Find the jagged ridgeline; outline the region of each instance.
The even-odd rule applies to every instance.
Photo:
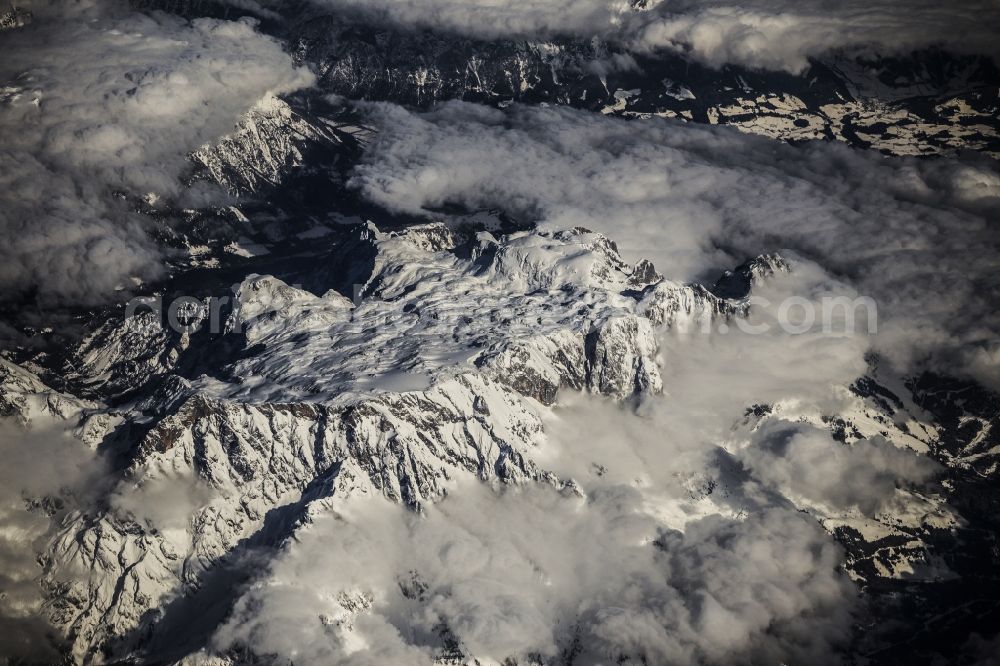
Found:
[[[559,104],[628,118],[665,117],[703,123],[732,125],[743,131],[790,141],[833,140],[895,154],[932,155],[972,149],[1000,156],[1000,123],[996,112],[1000,103],[1000,73],[989,57],[957,56],[936,49],[916,52],[907,57],[829,57],[812,61],[811,67],[800,75],[755,70],[729,65],[714,70],[673,52],[631,53],[615,43],[593,39],[554,38],[546,41],[472,39],[448,33],[373,26],[324,10],[321,3],[291,2],[258,14],[263,29],[284,40],[294,55],[317,71],[319,89],[356,99],[383,100],[423,107],[452,98],[497,105],[513,102]],[[132,0],[136,7],[165,9],[189,16],[235,18],[253,11],[215,0]]]

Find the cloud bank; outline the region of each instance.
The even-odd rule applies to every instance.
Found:
[[[929,480],[939,469],[934,461],[880,439],[859,441],[849,445],[837,443],[828,432],[811,426],[780,421],[768,424],[756,433],[753,444],[740,452],[739,458],[755,477],[768,486],[776,488],[807,504],[814,502],[842,510],[857,508],[865,515],[874,515],[893,495],[899,478],[918,483]]]
[[[897,0],[849,0],[833,3],[820,0],[753,0],[737,3],[730,0],[655,0],[643,4],[617,0],[312,0],[317,4],[376,22],[400,26],[445,30],[482,38],[545,38],[555,36],[599,37],[617,41],[636,51],[664,49],[684,54],[713,67],[731,64],[797,73],[809,68],[809,59],[840,51],[898,53],[937,45],[961,53],[998,54],[995,36],[1000,30],[1000,8],[990,0],[965,0],[944,4],[930,0],[903,1]]]
[[[650,258],[663,274],[679,280],[712,280],[725,268],[759,254],[787,249],[814,260],[837,279],[826,287],[832,294],[873,297],[878,305],[878,335],[872,338],[873,347],[906,371],[925,364],[971,376],[1000,387],[1000,317],[995,306],[1000,288],[1000,236],[994,227],[1000,207],[1000,178],[993,163],[975,160],[929,161],[887,157],[834,144],[785,145],[725,128],[689,125],[653,119],[638,124],[564,109],[516,107],[503,111],[450,102],[427,114],[416,114],[388,104],[367,106],[381,131],[351,182],[368,197],[391,209],[417,214],[446,203],[495,208],[549,227],[585,226],[615,239],[628,259]]]
[[[95,0],[76,4],[36,2],[29,7],[37,18],[28,26],[2,33],[4,58],[0,59],[0,201],[0,232],[6,241],[0,251],[0,292],[5,300],[35,296],[41,301],[87,304],[102,300],[133,277],[156,278],[161,268],[161,251],[148,236],[150,222],[133,214],[121,193],[175,198],[181,195],[187,152],[230,131],[236,119],[267,92],[285,92],[311,83],[311,74],[296,67],[277,42],[258,33],[252,23],[200,19],[190,22],[160,13],[149,15],[130,12],[125,2]]]
[[[832,664],[836,648],[845,639],[855,592],[837,568],[841,551],[814,521],[789,509],[768,508],[743,521],[714,516],[693,521],[683,533],[663,533],[642,507],[642,495],[633,488],[621,486],[596,492],[586,500],[564,497],[551,490],[531,489],[495,496],[487,489],[469,487],[419,517],[378,498],[316,521],[274,564],[266,578],[246,594],[213,642],[218,651],[241,647],[309,662],[346,664],[429,663],[442,652],[442,636],[450,636],[466,654],[498,664],[508,657],[573,655],[573,663],[731,663],[733,659],[764,663],[778,658]],[[371,607],[355,615],[346,611],[352,597]]]

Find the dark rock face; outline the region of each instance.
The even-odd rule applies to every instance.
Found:
[[[452,98],[501,106],[510,102],[558,104],[632,118],[658,115],[696,122],[733,125],[745,131],[787,140],[839,140],[858,147],[871,147],[891,153],[936,154],[972,147],[996,154],[1000,147],[1000,125],[997,120],[999,72],[987,58],[955,58],[939,52],[916,53],[914,58],[819,62],[801,76],[728,67],[715,71],[672,54],[633,55],[634,66],[618,70],[601,65],[622,51],[614,45],[597,42],[558,40],[548,43],[505,41],[487,42],[425,32],[381,30],[349,23],[335,16],[310,16],[300,22],[293,21],[280,29],[303,61],[317,64],[322,88],[350,98],[385,100],[421,107]],[[989,128],[965,134],[948,131],[956,124]]]
[[[788,141],[833,140],[895,154],[935,155],[970,149],[1000,156],[1000,72],[990,59],[929,50],[902,57],[830,58],[814,62],[801,76],[729,66],[714,70],[672,53],[628,54],[631,66],[609,65],[626,52],[619,46],[597,40],[554,39],[544,43],[512,40],[481,41],[445,33],[376,28],[325,12],[308,2],[291,2],[282,6],[280,18],[262,13],[262,28],[284,40],[298,59],[316,68],[321,89],[353,99],[382,100],[420,107],[451,99],[497,105],[513,102],[558,104],[630,118],[661,116],[702,123],[722,124]],[[160,8],[186,15],[234,18],[248,10],[214,0],[132,0],[141,8]]]
[[[1000,396],[974,383],[929,373],[925,373],[908,381],[907,386],[912,392],[915,403],[933,414],[941,429],[936,448],[937,455],[969,469],[984,477],[996,480],[1000,471],[996,454],[997,448],[1000,444]]]
[[[713,294],[721,298],[732,299],[739,299],[746,298],[751,292],[753,285],[779,272],[789,272],[788,262],[778,254],[773,255],[763,255],[750,260],[731,271],[727,271],[716,281],[711,290]]]

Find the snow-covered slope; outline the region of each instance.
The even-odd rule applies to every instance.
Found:
[[[192,161],[205,170],[204,176],[227,187],[234,195],[259,193],[279,184],[290,171],[303,166],[308,151],[348,152],[364,142],[370,131],[349,122],[336,120],[336,113],[327,108],[324,114],[312,114],[306,109],[293,109],[287,102],[272,95],[268,95],[247,112],[234,132],[213,145],[206,145],[191,155]]]
[[[91,447],[96,447],[116,420],[107,413],[104,405],[55,390],[47,385],[35,374],[0,357],[0,419],[12,419],[25,428],[42,427],[50,423],[66,423],[74,426],[76,436]]]
[[[52,542],[46,580],[62,593],[52,600],[52,618],[73,636],[77,658],[92,659],[99,647],[126,635],[112,653],[134,650],[169,598],[196,592],[206,575],[249,544],[277,543],[286,538],[312,501],[347,492],[344,479],[414,508],[441,498],[465,475],[490,483],[517,484],[532,481],[571,487],[533,461],[532,452],[543,435],[538,408],[554,402],[560,389],[571,388],[624,399],[661,390],[654,326],[682,327],[733,316],[741,310],[701,289],[664,281],[646,264],[637,269],[623,262],[607,238],[581,230],[547,234],[525,232],[497,238],[485,232],[461,245],[446,227],[431,225],[385,234],[370,224],[358,230],[359,241],[374,246],[377,260],[356,304],[334,290],[317,296],[267,276],[250,276],[238,285],[221,340],[240,347],[229,360],[174,376],[180,358],[195,351],[199,335],[156,332],[146,314],[125,322],[112,320],[82,345],[73,381],[90,390],[120,394],[119,377],[128,376],[132,395],[147,395],[115,409],[140,425],[127,452],[119,495],[154,492],[160,484],[198,488],[175,529],[165,529],[125,510],[79,511]],[[68,572],[89,571],[82,579]]]

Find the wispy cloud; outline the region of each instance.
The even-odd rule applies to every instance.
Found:
[[[5,300],[33,296],[43,301],[98,302],[120,286],[131,286],[128,277],[155,278],[161,269],[161,250],[148,236],[149,221],[133,214],[128,203],[114,196],[116,191],[137,197],[151,192],[166,198],[181,196],[187,152],[230,131],[237,118],[268,91],[284,92],[311,83],[311,74],[295,66],[277,42],[258,33],[252,23],[201,19],[190,22],[163,14],[147,15],[130,12],[124,3],[97,0],[83,3],[32,3],[37,18],[28,26],[3,33],[4,56],[0,61],[0,132],[5,137],[0,152],[0,231],[6,240],[0,252],[0,289]],[[199,193],[185,193],[196,202]]]
[[[892,0],[825,2],[818,0],[754,0],[736,3],[729,0],[654,0],[645,4],[616,0],[312,0],[315,4],[358,16],[367,20],[410,27],[451,31],[482,38],[542,38],[565,35],[587,38],[595,36],[617,41],[634,50],[664,49],[681,53],[714,67],[731,64],[799,73],[808,67],[810,57],[824,56],[836,51],[896,53],[939,45],[962,53],[998,54],[995,36],[1000,28],[1000,11],[991,0],[965,0],[944,4],[930,0],[907,2]]]

